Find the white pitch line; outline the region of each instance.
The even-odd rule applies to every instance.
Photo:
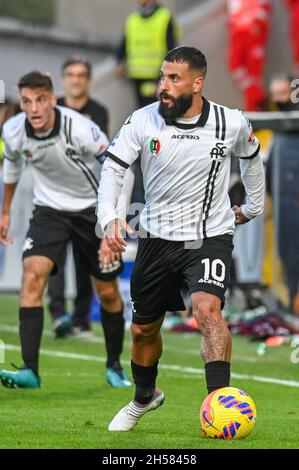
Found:
[[[106,358],[98,356],[89,355],[83,354],[72,353],[60,351],[52,351],[48,350],[40,349],[40,354],[41,354],[54,357],[72,359],[86,361],[105,363],[106,362]],[[7,350],[16,351],[20,352],[21,348],[18,346],[9,344],[5,344],[5,349]],[[121,361],[128,364],[129,364],[129,361]]]
[[[96,336],[86,337],[79,337],[71,335],[67,337],[67,341],[79,342],[80,341],[96,344],[104,344],[105,341],[103,337]],[[232,359],[235,361],[239,361],[251,363],[259,363],[266,362],[261,360],[261,358],[246,356],[241,356],[239,355],[235,358]],[[4,324],[0,324],[0,331],[6,332],[8,333],[19,334],[19,327],[11,325]],[[180,355],[200,357],[200,345],[197,349],[180,349]],[[177,353],[177,348],[173,346],[163,344],[163,350],[168,352]],[[53,339],[54,337],[53,331],[49,330],[43,330],[43,336],[48,337]],[[131,347],[131,342],[125,340],[124,345],[127,349]],[[268,360],[266,364],[269,364]]]
[[[85,337],[87,338],[82,337],[72,336],[68,336],[67,340],[74,340],[76,341],[81,340],[85,342],[97,343],[102,344],[104,343],[104,338],[92,336],[93,337]],[[9,333],[18,334],[19,334],[19,327],[17,326],[0,324],[0,331]],[[43,332],[43,336],[53,338],[54,340],[54,335],[53,331],[44,329]]]
[[[276,378],[242,374],[232,373],[231,376],[233,379],[244,380],[249,380],[257,382],[267,383],[280,385],[287,386],[295,388],[299,388],[299,382],[291,380],[284,380]],[[107,358],[97,356],[82,354],[71,353],[59,351],[53,351],[41,349],[40,353],[48,356],[79,360],[96,362],[105,363]],[[202,369],[190,367],[185,367],[178,365],[173,365],[159,364],[159,369],[170,371],[175,371],[186,374],[204,375],[205,371]],[[5,349],[13,351],[20,351],[20,347],[15,345],[5,344]],[[130,365],[130,361],[121,361],[126,365]]]
[[[66,341],[73,341],[77,342],[81,341],[89,343],[98,344],[104,344],[104,338],[97,336],[85,337],[68,336]],[[190,349],[182,348],[180,351],[180,355],[200,357],[200,343],[197,349]],[[241,360],[243,362],[253,363],[257,363],[266,362],[261,360],[261,358],[246,356],[241,356],[239,355],[233,360],[237,361]],[[4,324],[0,324],[0,331],[15,334],[19,334],[19,327],[11,325]],[[177,353],[177,348],[173,346],[163,344],[163,350],[168,352]],[[44,330],[43,333],[44,337],[54,338],[53,331],[49,330]],[[132,343],[129,341],[125,341],[124,344],[125,347],[130,348]],[[186,339],[186,337],[182,339]],[[269,362],[266,363],[269,364]]]
[[[81,337],[77,337],[71,335],[67,337],[67,341],[73,341],[77,342],[80,341],[97,344],[104,344],[104,338],[98,336],[86,337],[87,338]],[[15,334],[19,334],[19,327],[11,325],[0,324],[0,331]],[[200,353],[200,347],[198,350],[194,349],[184,349],[180,351],[180,354],[195,356],[199,357]],[[54,337],[53,331],[49,330],[43,330],[43,336],[51,338],[55,338]],[[163,348],[164,351],[177,352],[177,348],[168,345],[164,345]],[[131,341],[125,341],[123,345],[129,348],[131,347]]]

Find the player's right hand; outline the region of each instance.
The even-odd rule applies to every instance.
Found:
[[[130,234],[134,232],[132,230],[126,222],[118,218],[113,220],[108,223],[105,232],[105,237],[108,246],[114,253],[118,253],[125,252],[127,244],[125,239],[126,233]]]
[[[11,244],[13,240],[12,239],[8,234],[8,230],[10,225],[10,215],[8,214],[2,214],[2,215],[0,219],[0,243],[7,246],[7,245]]]

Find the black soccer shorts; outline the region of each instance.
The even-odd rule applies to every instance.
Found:
[[[133,311],[133,324],[148,324],[157,320],[168,311],[176,311],[186,309],[181,294],[181,285],[185,280],[190,295],[195,292],[201,291],[215,295],[220,298],[223,308],[225,300],[225,292],[227,288],[233,248],[232,235],[226,234],[204,239],[201,248],[187,249],[185,243],[180,241],[172,241],[156,238],[140,238],[135,265],[131,279],[131,292]]]
[[[55,264],[51,275],[56,274],[57,270],[57,266],[61,266],[61,258],[65,253],[67,242],[72,241],[74,248],[74,255],[77,254],[80,264],[83,265],[94,278],[105,281],[110,281],[115,279],[123,270],[123,264],[122,260],[112,266],[108,273],[101,270],[98,259],[98,252],[101,241],[95,234],[95,227],[97,220],[94,207],[78,212],[69,212],[56,210],[48,207],[36,206],[33,212],[23,249],[23,259],[32,256],[44,256],[52,260]]]

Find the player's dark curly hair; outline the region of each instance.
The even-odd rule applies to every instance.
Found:
[[[194,47],[186,46],[179,46],[169,51],[164,58],[164,61],[171,62],[184,63],[188,63],[190,68],[200,70],[203,76],[205,77],[207,72],[207,63],[206,58],[203,53]]]
[[[49,91],[53,91],[53,86],[52,79],[50,74],[46,72],[37,71],[33,71],[25,75],[20,78],[17,85],[19,90],[23,88],[31,88],[29,89],[43,88]]]

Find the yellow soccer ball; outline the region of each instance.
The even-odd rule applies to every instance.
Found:
[[[225,387],[216,390],[208,395],[202,403],[200,411],[200,417],[203,435],[216,439],[234,439],[246,437],[254,428],[256,420],[256,407],[252,398],[245,392],[237,388],[231,387]]]

